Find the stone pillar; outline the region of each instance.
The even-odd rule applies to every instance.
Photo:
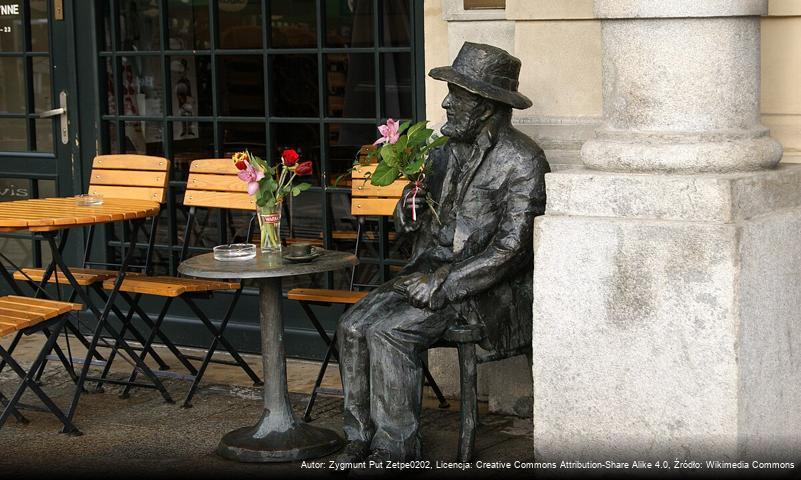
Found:
[[[721,172],[752,170],[774,167],[781,157],[781,147],[760,123],[759,99],[760,71],[760,14],[767,14],[767,1],[743,0],[700,1],[694,0],[661,1],[599,0],[595,2],[596,15],[602,19],[604,125],[582,149],[582,159],[588,167],[615,171]]]
[[[583,168],[560,171],[547,176],[548,208],[535,224],[533,359],[534,446],[541,459],[594,460],[612,458],[654,460],[692,459],[696,460],[793,458],[801,451],[801,261],[801,168],[777,165],[782,149],[759,123],[759,16],[767,11],[767,0],[595,0],[595,14],[602,19],[604,124],[582,150]]]

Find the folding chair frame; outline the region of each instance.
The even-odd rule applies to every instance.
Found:
[[[136,366],[144,371],[152,384],[140,383],[136,385],[148,388],[156,388],[167,403],[173,403],[172,399],[162,383],[154,373],[144,362],[143,356],[137,355],[135,351],[114,327],[109,324],[108,317],[131,260],[133,253],[136,249],[137,238],[143,219],[131,220],[131,232],[130,247],[120,266],[120,272],[115,280],[113,289],[108,296],[102,311],[97,308],[89,296],[88,292],[79,286],[73,275],[69,274],[69,268],[61,255],[67,235],[61,235],[61,245],[56,245],[56,234],[52,232],[41,234],[51,247],[53,259],[43,279],[43,284],[47,281],[51,272],[57,267],[62,271],[73,289],[98,321],[93,333],[85,360],[78,378],[76,391],[66,418],[71,421],[74,416],[85,382],[88,378],[88,371],[91,364],[91,358],[94,356],[104,330],[111,336],[128,355]]]
[[[16,343],[7,350],[0,346],[0,358],[2,362],[0,366],[0,372],[7,365],[19,376],[22,381],[14,394],[9,399],[0,392],[0,403],[4,407],[0,415],[0,429],[10,416],[14,416],[17,420],[24,424],[30,422],[20,412],[18,407],[24,408],[20,401],[26,389],[30,389],[42,402],[48,411],[55,415],[63,425],[63,433],[75,435],[81,435],[80,431],[72,422],[71,416],[64,413],[41,388],[34,378],[36,373],[43,363],[47,355],[54,347],[57,339],[67,321],[67,313],[37,325],[19,331],[18,334],[30,334],[41,330],[46,335],[47,340],[27,372],[16,362],[12,355]]]
[[[182,408],[191,408],[191,401],[207,368],[210,363],[234,365],[239,366],[250,378],[256,386],[262,386],[263,382],[237,351],[235,347],[223,336],[235,307],[240,299],[244,283],[240,281],[239,288],[234,291],[234,296],[218,328],[198,306],[191,297],[192,293],[183,294],[178,297],[185,303],[211,334],[213,339],[198,369],[188,361],[202,359],[178,353],[181,356],[176,355],[190,373],[183,378],[192,378],[192,383],[183,403]],[[132,298],[125,293],[122,297],[148,324],[153,324],[150,335],[143,345],[144,350],[143,358],[152,350],[151,346],[157,336],[163,340],[167,338],[160,330],[164,319],[175,297],[168,297],[155,322],[152,321],[138,305],[142,295],[138,294]],[[192,231],[192,226],[196,218],[196,206],[191,206],[188,212],[184,238],[179,257],[179,262],[184,260],[188,252]],[[212,357],[220,345],[232,356],[233,361],[217,360]],[[124,398],[128,396],[138,374],[136,367],[131,373],[128,383],[121,396]],[[250,239],[255,228],[256,214],[254,213],[249,221],[245,239]],[[167,346],[174,353],[171,343],[167,339]],[[202,292],[198,295],[210,295],[215,292]]]
[[[150,274],[153,247],[158,226],[159,215],[151,217],[144,264],[129,267],[140,270],[144,274]],[[122,323],[120,335],[124,337],[129,330],[138,342],[144,343],[144,337],[131,323],[131,313],[125,315],[115,304],[111,304],[110,309]],[[38,298],[50,298],[45,288],[51,277],[58,274],[52,261],[43,275],[42,280],[38,283],[23,273],[28,278],[27,282]],[[91,246],[93,242],[96,225],[89,225],[87,234],[82,265],[85,268],[89,266],[120,266],[120,264],[114,264],[107,262],[90,262]],[[93,356],[100,362],[105,363],[105,369],[99,380],[104,380],[108,372],[120,346],[118,342],[111,346],[112,350],[107,360],[96,349]],[[68,321],[65,327],[67,335],[72,334],[85,348],[89,349],[90,343],[77,326]],[[100,297],[101,301],[107,302],[108,296],[98,282],[87,286]],[[170,368],[159,355],[151,349],[151,353],[162,371]],[[121,254],[125,255],[126,244],[125,237],[130,237],[130,229],[127,223],[123,222],[123,248]],[[66,360],[71,364],[75,360],[71,358],[67,359],[56,344],[55,351],[61,361],[67,366]],[[46,357],[35,377],[38,383],[43,373],[49,357]],[[73,302],[78,295],[78,292],[74,288],[67,301]],[[66,239],[62,238],[59,248],[62,254]],[[101,391],[103,381],[97,383],[97,391]],[[70,230],[64,230],[62,236],[66,237]],[[133,252],[135,247],[129,246]],[[15,287],[15,291],[19,291],[19,287]],[[77,376],[72,379],[76,380]]]

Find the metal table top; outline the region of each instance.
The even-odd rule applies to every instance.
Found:
[[[184,275],[202,278],[229,279],[243,279],[284,277],[332,271],[352,266],[358,263],[357,257],[351,253],[327,250],[323,250],[321,255],[312,261],[304,263],[294,263],[284,259],[280,254],[264,254],[258,250],[255,258],[247,260],[225,261],[214,260],[213,253],[202,254],[186,260],[179,265],[178,272]]]

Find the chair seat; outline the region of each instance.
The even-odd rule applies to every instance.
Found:
[[[112,270],[81,268],[69,268],[79,286],[87,286],[107,279],[116,277],[117,272]],[[27,275],[32,280],[36,282],[42,282],[46,268],[25,268],[20,271],[16,271],[13,275],[14,279],[20,281],[28,281]],[[50,276],[50,281],[56,281],[60,284],[68,285],[69,281],[59,269]],[[125,275],[134,275],[134,273],[128,273]]]
[[[146,276],[136,277],[129,278],[127,277],[123,280],[120,291],[130,293],[145,294],[166,297],[176,297],[186,293],[191,293],[210,292],[224,290],[235,290],[239,288],[239,282],[229,282],[177,277],[167,276]],[[116,279],[109,279],[104,281],[103,286],[106,289],[112,289]]]
[[[444,346],[451,346],[461,344],[479,343],[484,339],[485,335],[483,326],[479,325],[465,324],[455,324],[457,325],[452,325],[446,329],[440,341],[438,341],[433,347]]]
[[[311,302],[341,304],[354,304],[366,296],[369,292],[361,291],[339,290],[327,289],[295,288],[288,291],[287,298],[293,300]]]
[[[0,337],[38,324],[71,311],[79,311],[83,308],[82,304],[11,295],[0,297]]]

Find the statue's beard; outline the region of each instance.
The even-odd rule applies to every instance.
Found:
[[[470,115],[462,115],[457,119],[453,119],[450,114],[448,120],[441,128],[442,134],[448,136],[453,141],[465,143],[472,143],[476,138],[483,128],[484,124],[481,120]]]

